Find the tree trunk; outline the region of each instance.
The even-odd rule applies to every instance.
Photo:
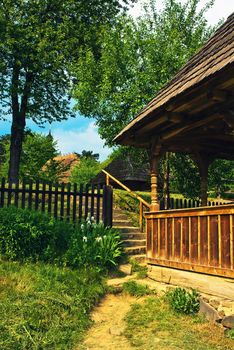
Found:
[[[24,133],[26,122],[26,113],[28,102],[28,98],[30,89],[33,79],[32,73],[26,73],[25,83],[21,100],[21,105],[19,102],[19,93],[20,67],[16,62],[13,67],[12,82],[11,103],[12,101],[12,122],[11,131],[10,154],[9,169],[8,174],[8,178],[9,182],[17,182],[19,178],[20,160],[21,156]]]
[[[22,150],[22,146],[24,134],[25,124],[25,116],[19,114],[17,118],[13,118],[11,129],[10,153],[9,170],[8,174],[8,178],[9,182],[17,182],[19,175],[20,161]]]

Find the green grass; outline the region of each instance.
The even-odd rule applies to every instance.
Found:
[[[59,268],[51,265],[41,264],[22,264],[10,262],[0,262],[0,349],[7,350],[42,350],[51,349],[62,350],[73,349],[81,340],[84,332],[90,324],[89,312],[105,293],[105,287],[102,278],[95,270],[71,270],[67,268]]]
[[[123,292],[130,294],[132,296],[141,297],[147,295],[153,294],[157,293],[155,291],[150,289],[147,285],[143,285],[138,283],[135,281],[128,281],[124,283],[123,284]]]
[[[136,349],[149,350],[159,349],[163,350],[230,350],[234,348],[234,341],[225,337],[222,328],[208,322],[203,319],[200,315],[192,316],[184,315],[173,312],[166,301],[163,298],[151,297],[146,299],[144,303],[138,304],[134,304],[126,317],[126,321],[127,325],[124,333],[130,342]]]

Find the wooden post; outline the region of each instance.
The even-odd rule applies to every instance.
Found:
[[[160,207],[160,204],[158,198],[158,180],[159,168],[160,154],[161,144],[158,142],[154,141],[152,145],[150,158],[151,174],[151,211],[159,211]]]
[[[140,200],[139,205],[139,223],[140,231],[143,232],[143,204]]]
[[[106,186],[109,186],[110,184],[110,179],[108,175],[106,175]]]

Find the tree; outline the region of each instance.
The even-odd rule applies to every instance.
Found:
[[[38,180],[44,178],[44,174],[43,167],[48,161],[54,158],[58,154],[57,147],[56,143],[51,135],[45,135],[37,133],[32,133],[31,131],[27,131],[23,143],[21,161],[20,165],[19,174],[19,179],[34,180]],[[0,142],[0,146],[4,149],[0,171],[1,176],[6,177],[8,173],[10,153],[10,137],[8,136]]]
[[[10,114],[12,118],[9,175],[9,180],[16,181],[18,177],[24,132],[27,118],[31,118],[35,123],[42,124],[47,121],[60,121],[73,115],[69,102],[70,91],[72,86],[71,63],[90,47],[97,61],[99,56],[99,42],[98,37],[103,25],[107,26],[113,25],[116,16],[124,6],[135,0],[126,0],[122,1],[114,0],[83,0],[79,1],[73,0],[46,0],[42,1],[34,0],[0,0],[0,115],[5,118]]]
[[[99,154],[97,153],[93,153],[93,151],[88,151],[84,150],[80,153],[82,154],[76,153],[78,157],[82,159],[83,158],[91,158],[97,161],[99,158]]]
[[[102,45],[100,56],[97,61],[94,53],[91,49],[84,52],[79,58],[75,72],[79,78],[73,91],[73,95],[77,101],[76,107],[84,116],[95,118],[101,136],[109,146],[113,145],[113,139],[123,127],[129,123],[136,115],[175,74],[184,63],[196,52],[209,37],[214,29],[209,27],[204,17],[205,11],[212,5],[213,1],[209,1],[203,9],[198,11],[199,0],[189,0],[183,5],[177,0],[165,0],[163,10],[159,12],[154,1],[149,1],[142,16],[136,20],[128,16],[120,16],[117,25],[103,32],[100,38]]]
[[[90,183],[91,179],[95,177],[100,171],[101,170],[101,166],[99,162],[95,159],[91,157],[83,157],[82,159],[81,157],[79,164],[75,166],[73,170],[72,171],[71,177],[71,181],[78,184],[86,184]]]

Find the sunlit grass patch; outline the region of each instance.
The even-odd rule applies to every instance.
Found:
[[[229,350],[233,349],[234,343],[231,339],[225,338],[224,333],[222,328],[207,322],[204,318],[199,315],[190,316],[176,313],[172,310],[164,298],[150,297],[143,303],[133,305],[131,310],[126,317],[126,325],[125,336],[129,339],[130,343],[138,349],[151,350],[151,349],[170,350]]]
[[[0,349],[9,350],[34,349],[59,349],[63,350],[70,349],[81,340],[83,333],[90,323],[89,314],[90,310],[100,299],[103,296],[105,289],[102,278],[95,270],[90,269],[73,271],[67,268],[59,268],[51,265],[41,264],[23,264],[8,262],[1,262],[0,267],[1,282],[0,287]]]

